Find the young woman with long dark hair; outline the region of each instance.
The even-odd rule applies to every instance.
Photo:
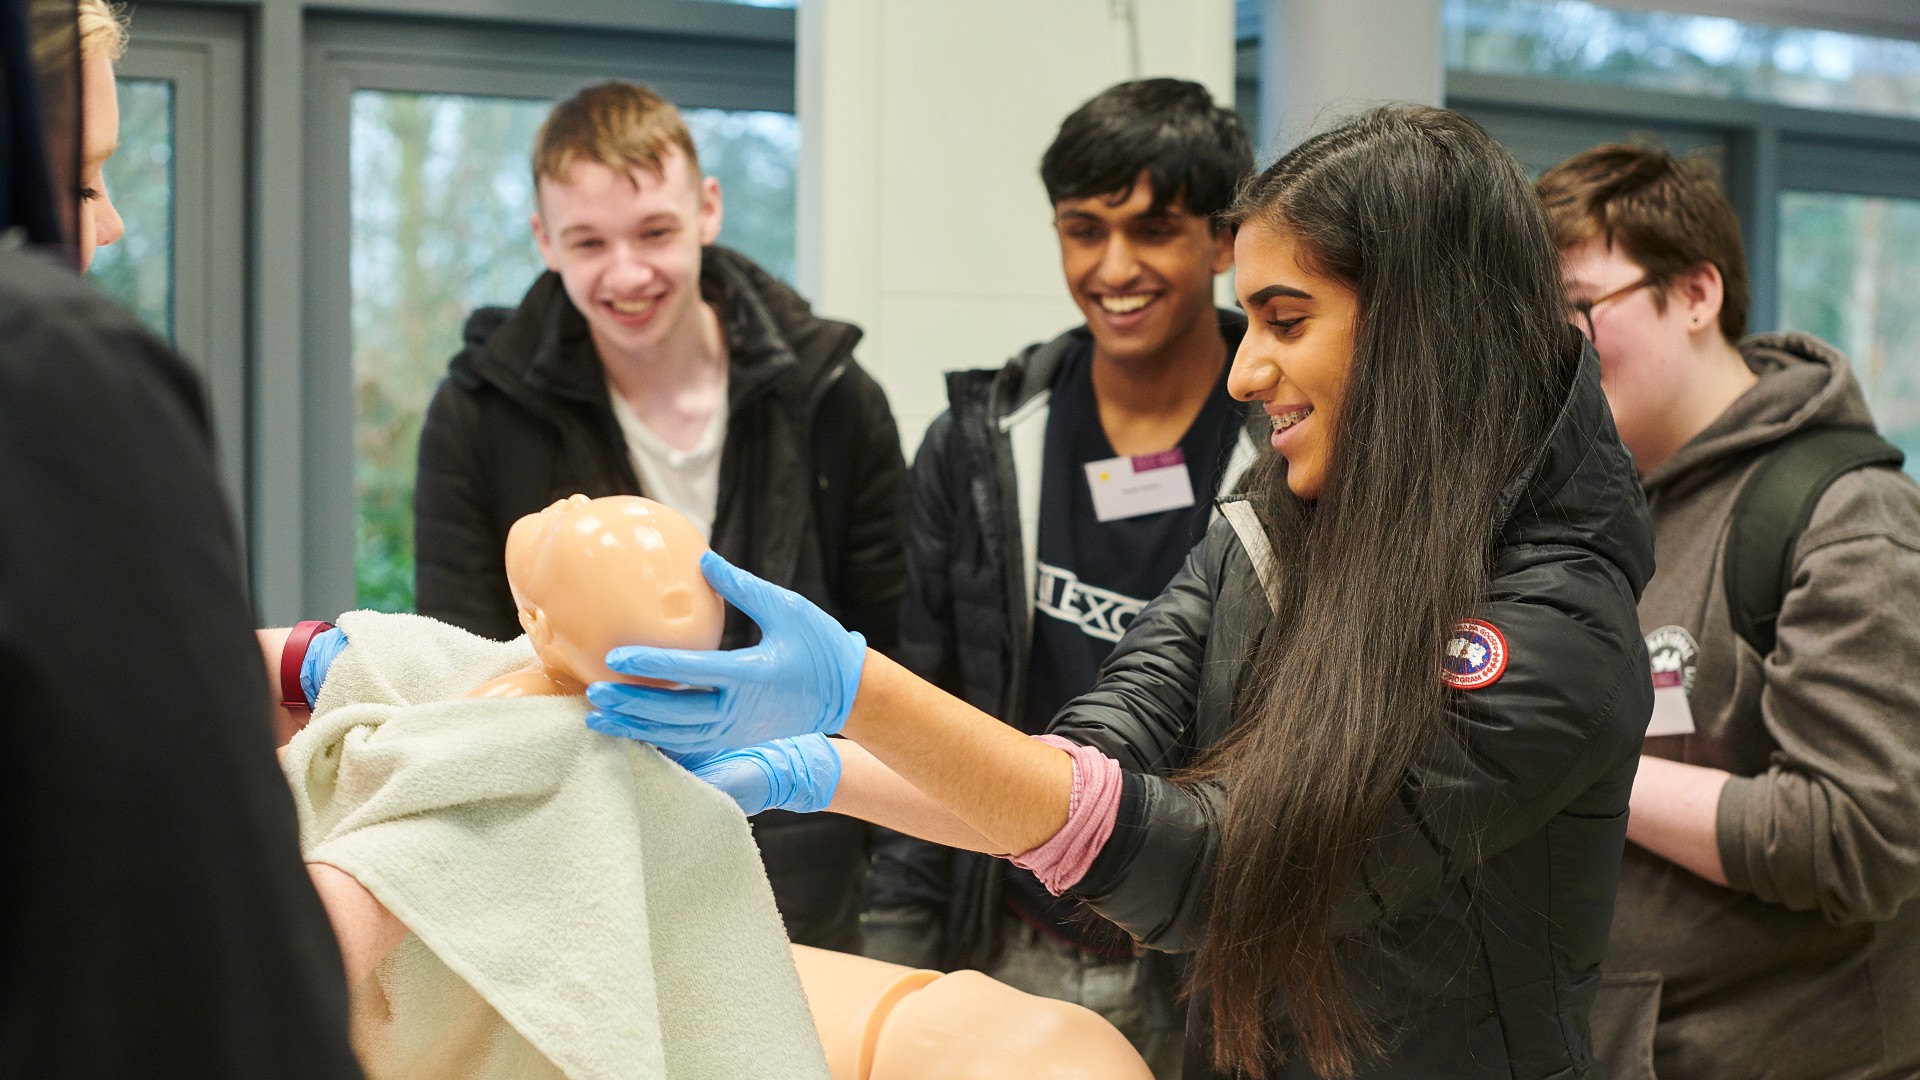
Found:
[[[600,683],[591,725],[660,744],[754,811],[767,806],[838,810],[958,846],[1009,854],[1154,948],[1195,952],[1188,1075],[1581,1077],[1593,1070],[1586,1025],[1608,927],[1634,767],[1652,696],[1634,601],[1653,568],[1647,513],[1600,391],[1596,364],[1571,327],[1544,217],[1518,164],[1473,123],[1445,110],[1389,107],[1306,141],[1250,184],[1234,207],[1236,286],[1252,326],[1235,358],[1229,388],[1272,418],[1274,450],[1161,597],[1135,617],[1094,690],[1068,705],[1044,739],[1031,740],[915,679],[801,600],[713,560],[709,580],[762,625],[763,643],[732,654],[615,650],[615,670],[714,688],[709,694]]]

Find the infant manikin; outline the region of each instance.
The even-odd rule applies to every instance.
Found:
[[[472,696],[580,694],[589,682],[619,678],[602,663],[608,649],[629,643],[706,650],[718,647],[725,607],[698,570],[705,542],[690,522],[664,506],[636,496],[589,499],[578,494],[517,522],[507,537],[506,565],[521,624],[539,657],[534,665],[482,685]],[[796,945],[792,951],[835,1080],[1127,1080],[1152,1076],[1141,1057],[1110,1023],[1082,1006],[1025,994],[975,971],[942,974]]]
[[[599,735],[586,727],[585,684],[611,676],[599,663],[608,648],[636,642],[714,648],[724,608],[698,570],[705,545],[696,530],[671,510],[639,499],[571,499],[516,523],[508,556],[526,637],[502,644],[420,616],[349,611],[338,620],[347,642],[324,676],[310,724],[289,743],[283,765],[301,815],[302,849],[338,933],[353,994],[352,1041],[370,1080],[621,1080],[638,1075],[695,1080],[767,1075],[822,1080],[829,1075],[759,855],[738,806],[650,747]]]
[[[817,1028],[833,1080],[1146,1079],[1152,1075],[1118,1030],[1084,1007],[1023,994],[974,971],[943,975],[795,945],[785,974],[763,938],[781,932],[738,809],[645,746],[585,731],[583,692],[595,680],[635,681],[604,667],[609,649],[634,644],[705,650],[719,646],[725,607],[699,570],[706,543],[694,525],[669,508],[643,498],[574,496],[517,521],[506,540],[506,566],[525,642],[499,645],[417,617],[351,613],[341,621],[362,656],[341,655],[358,679],[373,654],[395,646],[394,670],[432,675],[401,707],[343,704],[329,674],[311,735],[355,709],[384,708],[395,718],[335,737],[336,777],[311,749],[301,756],[310,779],[295,785],[307,819],[316,800],[418,739],[424,749],[345,814],[393,819],[337,840],[324,836],[310,859],[356,982],[356,1042],[371,1075],[516,1076],[814,1074],[821,1051],[801,1046]],[[647,881],[641,922],[678,910],[631,941],[605,930],[633,916],[587,886],[623,884],[592,831],[653,830],[653,838],[633,849]],[[410,1002],[469,1000],[468,1013],[489,1017],[486,1001],[534,1043],[524,1047],[496,1021],[483,1037],[473,1022],[422,1030],[395,1020]],[[581,797],[578,772],[599,769],[603,787],[638,787],[654,808],[630,806],[603,790],[586,803],[592,826],[572,819],[529,831],[517,823]],[[551,897],[525,895],[554,885],[536,868],[568,844],[603,862],[564,881]],[[637,970],[584,971],[624,945],[651,955]],[[449,787],[474,800],[437,833],[419,819],[441,813]],[[777,1033],[791,1043],[783,1061],[737,1054]],[[606,1038],[637,1018],[660,1032],[629,1047]],[[592,949],[556,930],[589,906]],[[558,742],[561,765],[505,778],[523,755],[552,757]],[[563,968],[542,993],[524,993],[525,969]],[[552,995],[579,995],[585,980],[586,1001],[568,1000],[544,1028],[538,1017]],[[498,908],[498,933],[470,924],[475,905]],[[394,974],[424,965],[438,972],[438,982]],[[449,983],[428,948],[472,985]],[[636,1011],[632,984],[658,1000]],[[407,636],[423,626],[434,636],[424,649]],[[471,1044],[471,1050],[434,1049],[436,1038]],[[716,866],[730,859],[750,864],[716,877]],[[367,697],[395,696],[380,677]],[[410,830],[395,851],[394,829]]]
[[[616,496],[593,499],[577,494],[517,521],[508,534],[504,561],[520,623],[538,658],[531,666],[477,687],[469,696],[583,695],[588,683],[598,681],[642,681],[610,671],[604,664],[605,653],[618,646],[642,644],[697,650],[717,649],[723,627],[725,606],[700,573],[699,562],[708,545],[693,524],[671,508],[638,496]]]

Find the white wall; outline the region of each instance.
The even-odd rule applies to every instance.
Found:
[[[1374,103],[1397,100],[1440,106],[1444,95],[1444,54],[1440,0],[1265,0],[1262,10],[1260,124],[1256,157],[1264,165],[1334,118]]]
[[[868,332],[858,358],[886,387],[909,455],[946,401],[942,371],[999,365],[1021,345],[1052,336],[1081,321],[1066,292],[1038,165],[1061,120],[1085,100],[1115,82],[1138,76],[1173,75],[1201,81],[1221,103],[1232,103],[1233,0],[808,0],[799,13],[797,110],[803,129],[798,240],[800,289],[825,314],[852,320]]]

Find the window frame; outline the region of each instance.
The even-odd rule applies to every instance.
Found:
[[[1447,81],[1447,105],[1484,120],[1498,138],[1503,118],[1574,130],[1612,129],[1622,136],[1639,131],[1683,130],[1714,135],[1726,150],[1721,163],[1724,183],[1742,223],[1752,296],[1750,324],[1758,331],[1774,327],[1779,320],[1778,269],[1780,195],[1787,191],[1920,198],[1920,120],[1894,116],[1821,110],[1746,100],[1695,97],[1584,82],[1449,71]],[[1593,143],[1571,139],[1569,154]]]
[[[794,112],[795,10],[699,0],[141,0],[133,14],[133,55],[177,38],[208,37],[219,76],[210,83],[207,152],[193,168],[176,146],[175,203],[204,183],[210,216],[206,258],[176,248],[175,321],[184,351],[205,358],[227,486],[242,519],[257,616],[269,626],[354,606],[353,410],[350,369],[350,292],[341,223],[351,200],[344,152],[330,159],[324,138],[344,149],[351,95],[338,97],[339,66],[375,77],[379,89],[552,96],[590,79],[623,75],[644,79],[685,105]],[[205,344],[186,341],[190,305],[205,307]],[[182,259],[207,266],[204,291],[188,283]],[[704,70],[668,62],[672,56],[710,61]],[[396,62],[382,70],[375,58],[383,52]],[[187,243],[186,230],[176,223],[176,244]],[[176,98],[176,130],[187,119]],[[625,62],[582,63],[582,55]]]
[[[355,533],[358,517],[353,487],[356,421],[353,392],[351,253],[351,217],[350,134],[352,95],[361,90],[557,100],[590,83],[623,77],[645,82],[681,107],[792,112],[794,107],[793,50],[776,42],[673,39],[662,35],[591,33],[555,28],[505,28],[443,24],[414,20],[364,20],[321,16],[309,20],[306,61],[308,80],[304,225],[305,243],[304,382],[304,591],[308,609],[329,612],[355,607]],[[446,342],[449,359],[460,342]]]
[[[172,315],[174,346],[202,376],[211,409],[222,483],[238,514],[245,505],[247,488],[247,308],[234,300],[246,294],[245,19],[230,11],[143,7],[128,51],[116,65],[116,77],[170,82],[173,114],[172,170],[173,174]]]
[[[1742,222],[1752,295],[1750,322],[1758,329],[1778,324],[1779,196],[1788,191],[1910,198],[1920,197],[1920,119],[1876,113],[1810,108],[1749,99],[1700,97],[1580,80],[1488,74],[1449,68],[1446,73],[1445,104],[1496,127],[1531,127],[1529,137],[1543,143],[1557,127],[1566,140],[1566,155],[1633,132],[1680,136],[1673,145],[1682,150],[1709,143],[1719,146],[1724,184]],[[1920,10],[1898,12],[1878,0],[1598,0],[1606,7],[1686,13],[1898,39],[1920,40]],[[1276,0],[1236,0],[1236,104],[1251,130],[1258,131],[1259,51],[1263,5]],[[1580,139],[1570,134],[1577,130],[1613,132],[1609,137]]]

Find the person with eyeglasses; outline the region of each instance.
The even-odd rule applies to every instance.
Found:
[[[1594,1011],[1596,1054],[1624,1076],[1821,1078],[1913,1077],[1920,1063],[1920,843],[1920,682],[1911,677],[1920,637],[1920,487],[1896,468],[1900,453],[1877,438],[1864,395],[1839,350],[1805,333],[1747,334],[1748,283],[1738,220],[1708,165],[1646,145],[1598,146],[1549,170],[1536,183],[1562,255],[1571,322],[1594,343],[1617,429],[1631,452],[1653,517],[1657,571],[1638,605],[1655,683],[1656,707],[1632,793],[1625,855],[1607,965],[1609,988]]]
[[[1577,319],[1575,325],[1581,329],[1589,341],[1597,345],[1597,332],[1594,321],[1594,309],[1654,284],[1651,274],[1643,274],[1628,283],[1609,290],[1598,296],[1588,298],[1582,297],[1569,300],[1569,309]]]

